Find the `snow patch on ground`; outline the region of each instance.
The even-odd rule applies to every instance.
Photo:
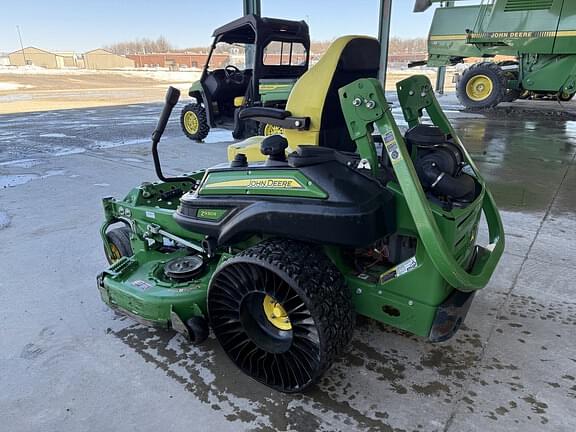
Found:
[[[65,134],[59,133],[44,133],[46,134],[41,134],[38,136],[42,137],[61,138],[77,138],[74,136],[70,136]]]
[[[117,141],[99,141],[89,147],[92,149],[105,149],[134,144],[140,144],[145,143],[149,141],[149,139],[139,138],[137,139],[132,139]]]
[[[13,82],[0,82],[0,91],[9,91],[21,89],[26,88],[31,88],[35,86],[30,85],[26,85]]]
[[[107,75],[120,75],[130,77],[148,78],[169,83],[179,83],[183,88],[187,88],[189,84],[199,79],[201,75],[201,70],[185,69],[178,71],[170,71],[162,68],[146,69],[141,68],[137,69],[95,70],[70,68],[60,69],[47,69],[40,67],[31,65],[18,67],[12,66],[0,66],[0,75],[54,75],[58,76]],[[6,90],[13,90],[12,87]]]
[[[64,175],[66,174],[66,170],[47,170],[43,175],[33,174],[25,174],[3,175],[0,176],[0,188],[4,188],[13,187],[25,184],[33,180],[42,179],[54,176]]]
[[[13,187],[25,184],[33,180],[40,178],[40,176],[36,174],[20,174],[18,175],[6,175],[0,176],[0,188],[4,188]]]
[[[0,162],[0,166],[6,166],[18,168],[28,169],[38,165],[42,164],[43,162],[33,159],[19,159],[21,160],[17,160],[5,162]]]
[[[230,142],[235,140],[232,136],[232,132],[228,130],[224,129],[212,129],[204,141],[206,143],[211,143]]]
[[[54,151],[55,150],[52,154],[56,156],[61,156],[83,153],[87,150],[82,148],[76,147],[69,148],[61,147],[54,147]]]
[[[11,219],[7,213],[3,211],[0,211],[0,230],[5,228],[9,226],[11,221]]]

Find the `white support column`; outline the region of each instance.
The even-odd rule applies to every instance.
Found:
[[[379,33],[378,37],[380,44],[380,59],[379,78],[385,87],[385,85],[388,61],[388,52],[390,31],[392,0],[380,0],[379,25]]]

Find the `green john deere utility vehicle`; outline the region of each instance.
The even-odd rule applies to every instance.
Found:
[[[164,176],[156,149],[171,111],[180,94],[172,87],[153,137],[152,150],[158,181],[139,185],[123,199],[105,198],[101,234],[110,266],[97,277],[97,285],[104,303],[144,324],[177,330],[194,343],[201,343],[211,330],[227,355],[245,373],[264,384],[282,392],[300,392],[313,385],[343,351],[352,337],[356,313],[436,342],[450,338],[463,322],[476,291],[486,286],[503,252],[504,242],[501,220],[487,186],[435,99],[429,79],[417,75],[398,83],[398,96],[409,130],[401,134],[377,77],[380,48],[377,39],[353,36],[336,39],[326,56],[297,82],[287,104],[291,111],[261,107],[246,108],[244,117],[286,128],[286,136],[252,137],[246,147],[258,144],[264,161],[251,162],[244,153],[232,152],[232,161],[174,178]],[[482,213],[488,223],[490,243],[486,248],[475,244]],[[307,137],[313,145],[299,145],[299,135]],[[428,124],[421,121],[425,111],[430,117]],[[375,128],[382,134],[376,139],[372,136]]]
[[[215,30],[213,34],[214,40],[200,79],[190,87],[189,94],[195,101],[186,105],[181,112],[181,127],[187,137],[193,140],[200,141],[207,137],[210,128],[219,127],[232,128],[235,140],[255,135],[271,135],[282,131],[276,126],[252,121],[241,121],[238,116],[244,108],[258,106],[284,108],[294,82],[308,69],[310,41],[308,27],[304,21],[292,21],[270,18],[263,18],[256,15],[246,15]]]
[[[457,95],[462,104],[469,108],[491,108],[504,101],[512,101],[518,98],[553,96],[561,101],[571,100],[576,92],[576,2],[567,0],[485,0],[475,5],[463,5],[461,0],[453,0],[436,9],[429,35],[428,48],[429,56],[427,64],[431,66],[455,65],[469,58],[492,58],[496,56],[509,56],[514,59],[496,63],[488,61],[475,63],[462,74],[457,84]],[[415,12],[425,11],[432,3],[440,3],[442,0],[419,0]]]

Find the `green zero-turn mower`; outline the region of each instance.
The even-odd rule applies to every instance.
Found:
[[[476,291],[486,286],[503,252],[504,242],[501,220],[487,186],[435,98],[428,78],[416,75],[398,83],[398,96],[409,130],[401,134],[378,79],[379,43],[368,37],[343,37],[334,42],[340,54],[324,90],[314,94],[305,87],[296,86],[291,96],[294,107],[298,99],[321,106],[322,115],[289,112],[277,109],[253,108],[252,115],[304,135],[316,129],[321,137],[316,145],[301,145],[287,155],[288,138],[280,135],[259,138],[264,162],[249,162],[241,152],[230,162],[170,179],[162,173],[156,147],[180,92],[170,87],[162,115],[153,136],[153,154],[156,172],[161,181],[136,186],[124,199],[104,198],[105,221],[100,231],[111,266],[98,276],[97,284],[104,303],[144,324],[177,330],[196,344],[208,337],[209,326],[229,358],[247,375],[281,392],[300,392],[316,382],[344,350],[352,336],[356,313],[437,342],[450,338],[463,322]],[[486,248],[476,245],[478,226],[483,213],[488,224],[490,244]],[[425,111],[429,117],[428,123],[421,122]]]
[[[308,69],[310,41],[308,26],[304,21],[292,21],[273,18],[265,18],[254,15],[247,15],[216,29],[213,34],[213,43],[200,79],[189,88],[189,95],[195,100],[183,108],[180,118],[181,127],[186,136],[192,140],[201,141],[206,138],[211,127],[232,127],[235,140],[255,135],[270,135],[281,132],[277,126],[237,118],[244,108],[258,106],[284,108],[295,81]],[[217,64],[223,60],[217,60],[222,53],[227,53],[228,57],[224,64]]]

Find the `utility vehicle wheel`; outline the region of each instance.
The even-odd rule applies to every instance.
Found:
[[[208,124],[205,110],[201,105],[193,103],[195,104],[187,104],[182,110],[180,120],[182,129],[185,135],[192,140],[201,141],[206,138],[209,132],[210,128]]]
[[[570,101],[574,98],[575,94],[576,93],[568,93],[560,92],[557,94],[557,98],[559,101],[566,102]]]
[[[106,233],[107,238],[110,245],[111,255],[106,254],[106,257],[109,263],[111,264],[125,256],[128,257],[133,255],[133,252],[130,241],[130,235],[131,231],[128,227],[122,226],[124,227],[115,228]]]
[[[266,123],[259,123],[258,131],[258,135],[261,136],[281,135],[285,132],[284,131],[282,127]]]
[[[290,393],[302,391],[317,381],[353,337],[354,313],[349,291],[345,287],[342,275],[318,247],[296,241],[275,239],[263,242],[248,249],[226,261],[217,269],[211,280],[207,298],[210,321],[215,335],[231,360],[244,372],[256,380],[279,391]]]
[[[504,73],[497,64],[486,62],[475,64],[465,71],[458,83],[457,90],[457,96],[461,103],[467,108],[480,109],[493,107],[497,105],[505,99],[507,90],[506,85],[506,78]]]

